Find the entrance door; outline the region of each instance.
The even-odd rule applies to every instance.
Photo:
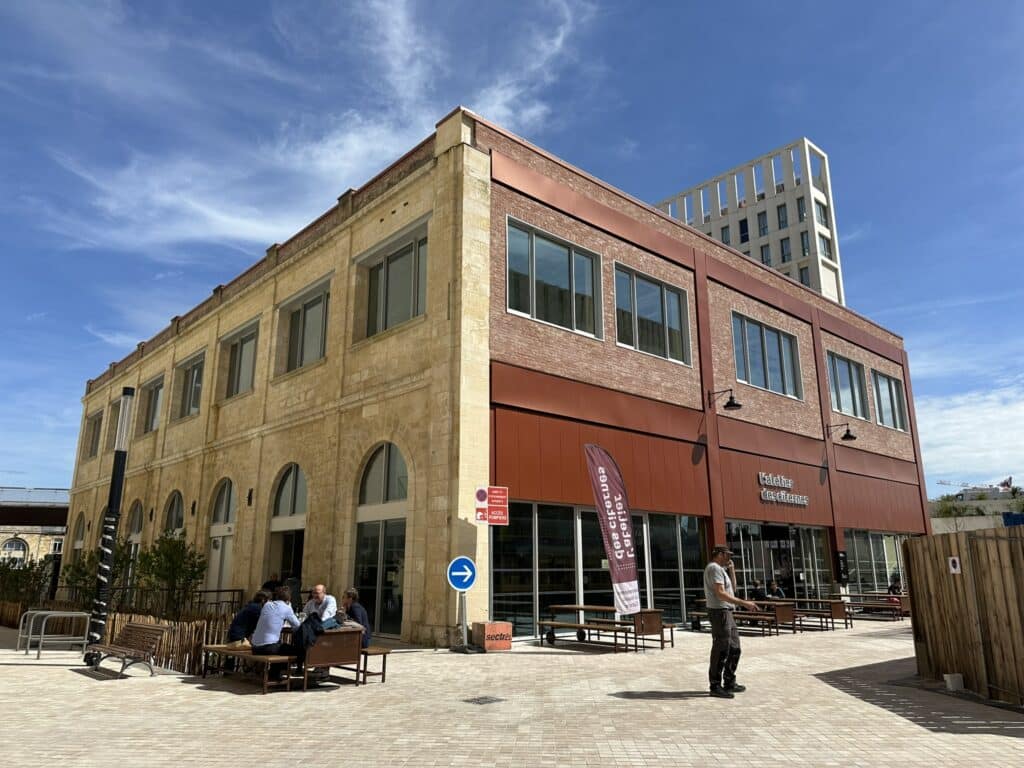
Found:
[[[360,594],[360,601],[367,611],[373,632],[381,634],[400,636],[402,627],[406,519],[391,519],[358,523],[356,538],[355,585]]]

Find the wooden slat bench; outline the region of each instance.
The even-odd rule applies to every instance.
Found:
[[[369,646],[361,650],[363,684],[366,685],[368,676],[380,676],[382,685],[386,680],[386,672],[387,658],[390,652],[389,648],[377,646]],[[376,672],[368,670],[368,661],[370,657],[381,657],[381,672]]]
[[[554,645],[556,638],[555,629],[574,629],[577,633],[577,641],[582,642],[598,642],[602,633],[612,635],[614,651],[618,653],[619,647],[618,638],[620,634],[624,636],[624,650],[629,650],[629,637],[633,632],[633,622],[629,621],[625,624],[614,622],[574,622],[554,620],[538,620],[538,631],[542,639],[546,639],[550,645]],[[634,635],[634,651],[639,649]],[[598,640],[592,639],[591,633],[597,633]]]
[[[657,609],[645,610],[623,618],[601,618],[593,617],[587,620],[589,624],[611,625],[632,628],[636,645],[642,649],[646,649],[648,640],[659,643],[660,649],[664,650],[667,641],[671,643],[674,648],[674,632],[675,624],[665,624],[662,620],[663,611]],[[665,636],[665,629],[669,630],[670,636],[668,641]],[[600,640],[600,631],[597,635]]]
[[[124,676],[125,669],[137,663],[147,664],[152,677],[156,674],[154,667],[156,656],[168,627],[132,622],[125,625],[112,643],[100,643],[87,645],[86,651],[93,653],[93,669],[98,670],[102,661],[108,658],[118,658],[123,660],[119,676]]]
[[[202,676],[206,678],[210,668],[209,659],[211,654],[215,654],[223,658],[232,657],[253,665],[262,665],[263,669],[262,682],[264,696],[270,687],[283,687],[289,690],[291,681],[291,665],[297,660],[295,656],[279,655],[253,655],[251,647],[232,647],[217,644],[203,646],[204,659]],[[272,664],[282,664],[285,670],[280,679],[270,680],[270,668]]]
[[[774,612],[760,611],[756,612],[735,610],[732,615],[738,626],[743,620],[753,626],[757,626],[761,631],[762,637],[765,633],[779,635],[779,622]],[[698,631],[701,631],[701,621],[709,618],[708,611],[689,611],[687,615]]]
[[[797,609],[795,612],[796,619],[799,623],[802,632],[804,629],[804,619],[813,619],[818,621],[818,628],[823,631],[828,629],[835,630],[835,618],[831,610],[817,609]]]

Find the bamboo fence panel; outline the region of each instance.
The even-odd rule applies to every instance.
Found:
[[[1024,705],[1024,529],[1013,528],[953,533],[910,539],[904,543],[904,553],[909,573],[915,647],[919,675],[936,679],[948,673],[962,673],[966,688],[984,696]],[[960,558],[961,574],[951,574],[948,562],[951,557]]]

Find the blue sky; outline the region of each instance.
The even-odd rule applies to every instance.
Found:
[[[946,490],[936,480],[993,481],[1024,470],[1024,341],[1019,320],[1024,297],[1018,227],[1024,210],[1024,6],[1014,2],[960,3],[709,3],[451,2],[406,1],[191,3],[50,2],[13,0],[0,5],[0,225],[5,233],[0,310],[0,485],[67,486],[71,480],[84,383],[262,256],[267,244],[284,239],[431,132],[437,119],[461,103],[630,193],[652,202],[805,134],[829,154],[848,305],[904,336],[909,351],[930,495]]]

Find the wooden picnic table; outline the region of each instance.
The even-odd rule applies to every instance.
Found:
[[[665,645],[664,630],[668,629],[673,636],[675,624],[667,625],[662,621],[663,610],[659,609],[643,609],[624,618],[618,618],[615,606],[588,604],[549,605],[547,611],[553,619],[538,621],[539,633],[544,636],[543,628],[548,627],[547,637],[549,644],[553,644],[555,636],[554,629],[576,629],[578,642],[590,642],[592,633],[599,640],[602,633],[610,633],[613,637],[613,644],[617,650],[619,633],[624,634],[628,648],[628,636],[632,633],[634,650],[640,650],[640,638],[657,635],[662,649]],[[561,613],[575,613],[578,621],[572,622],[555,621],[555,616]],[[601,618],[586,619],[586,613],[601,614]],[[674,636],[669,640],[674,646]]]

